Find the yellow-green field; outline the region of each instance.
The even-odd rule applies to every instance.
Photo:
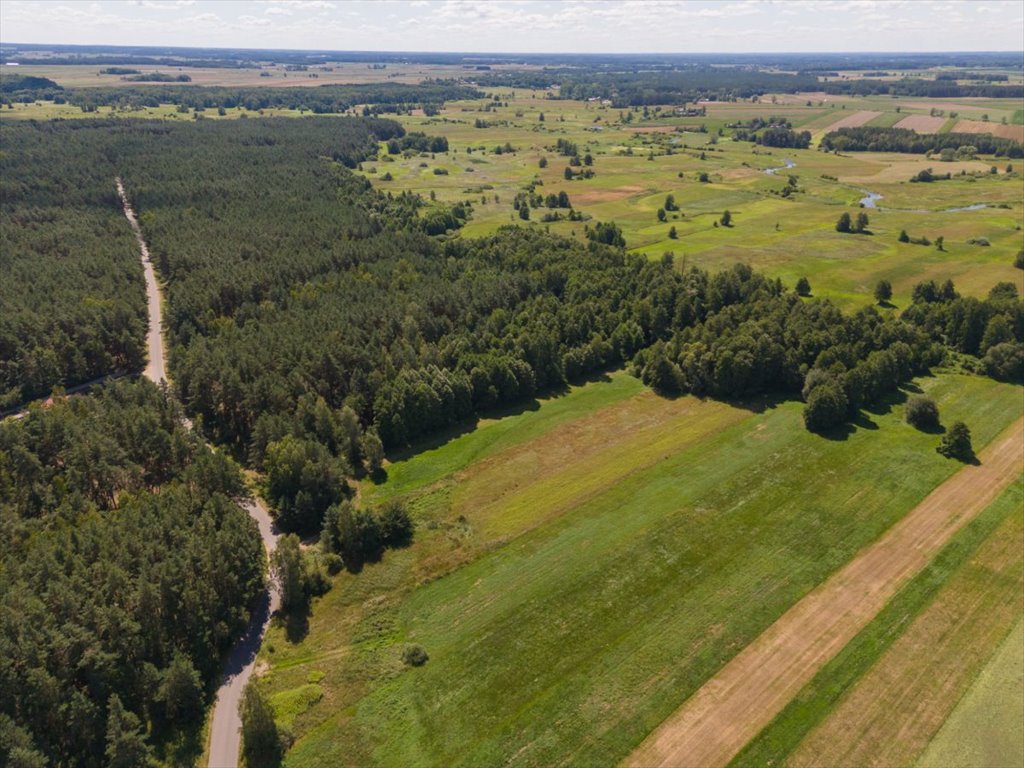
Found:
[[[937,438],[905,425],[898,402],[872,415],[843,440],[828,440],[800,428],[799,404],[762,401],[733,405],[690,398],[661,399],[620,373],[469,431],[387,466],[387,481],[359,489],[366,504],[395,496],[409,500],[418,524],[416,543],[353,575],[341,574],[330,593],[313,605],[307,630],[289,638],[285,626],[273,627],[261,654],[269,669],[262,683],[297,741],[285,760],[287,765],[351,765],[610,764],[623,757],[707,678],[796,601],[909,510],[956,468],[933,450]],[[965,418],[980,447],[1021,414],[1022,388],[947,372],[917,383],[940,403],[945,419]],[[399,656],[408,642],[423,645],[431,659],[420,669],[404,669]]]
[[[379,189],[433,194],[441,202],[473,202],[474,217],[464,229],[465,236],[483,235],[509,223],[523,224],[512,205],[515,195],[532,182],[541,195],[566,191],[572,205],[592,221],[614,221],[622,227],[629,249],[655,258],[670,250],[682,263],[717,269],[741,260],[793,284],[799,276],[808,276],[815,292],[849,306],[870,302],[875,283],[886,278],[894,285],[896,306],[905,305],[914,284],[922,279],[953,279],[966,294],[984,295],[994,283],[1007,280],[1022,284],[1021,273],[1012,267],[1013,256],[1024,244],[1024,180],[1022,163],[989,158],[949,163],[914,155],[863,153],[840,156],[819,151],[772,149],[717,136],[717,130],[734,121],[779,114],[787,117],[797,129],[808,125],[818,136],[853,110],[875,110],[883,117],[927,113],[927,102],[852,98],[804,99],[802,103],[708,103],[704,117],[673,117],[668,107],[646,119],[638,111],[629,125],[622,120],[626,112],[596,103],[560,101],[522,90],[503,94],[509,106],[487,107],[487,101],[450,103],[438,117],[402,116],[406,128],[449,138],[450,152],[431,156],[388,157],[383,147],[379,160],[364,163],[362,171]],[[843,210],[855,215],[867,191],[882,194],[878,210],[869,210],[871,236],[842,235],[833,228]],[[558,139],[566,139],[593,156],[594,178],[565,180],[568,159],[553,150]],[[1015,105],[963,100],[958,115],[988,114],[994,120],[1012,116]],[[587,222],[539,221],[549,208],[532,209],[530,226],[544,226],[568,236],[582,237]],[[921,184],[908,180],[924,168],[955,175],[952,180]],[[944,249],[897,242],[901,229],[913,237],[944,238]],[[661,222],[656,215],[670,193],[679,207]],[[780,196],[790,174],[796,177],[798,193]],[[715,226],[726,208],[733,214],[732,227]],[[494,148],[508,144],[517,151],[497,154]],[[988,247],[967,243],[980,237],[991,243]],[[978,210],[948,210],[986,205]]]

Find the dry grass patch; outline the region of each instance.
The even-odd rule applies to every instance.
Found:
[[[830,131],[845,128],[859,127],[874,119],[883,113],[879,111],[873,111],[863,110],[843,117],[827,126],[825,130]]]
[[[987,133],[997,137],[1006,138],[1024,143],[1024,125],[994,123],[990,122],[970,120],[959,120],[954,127],[953,131],[959,133],[975,133],[982,134]]]
[[[897,123],[894,128],[909,129],[919,133],[936,133],[942,128],[946,121],[945,117],[932,116],[926,115],[909,115]]]

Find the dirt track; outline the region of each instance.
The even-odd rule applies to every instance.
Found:
[[[280,591],[272,580],[253,611],[246,633],[236,641],[225,661],[222,681],[219,685],[210,728],[209,768],[235,768],[239,761],[241,719],[239,710],[242,694],[255,666],[256,657],[272,615],[280,606]],[[147,336],[148,360],[143,376],[157,384],[166,381],[165,357],[162,322],[162,298],[148,250],[136,217],[127,198],[121,179],[116,177],[116,185],[125,213],[139,245],[146,283],[149,322]],[[276,547],[278,534],[268,511],[258,498],[253,497],[241,505],[256,522],[268,557]],[[193,424],[186,418],[184,424],[191,430]]]
[[[140,248],[146,286],[148,314],[147,351],[148,355],[147,364],[143,376],[158,384],[166,380],[165,356],[162,335],[162,306],[161,295],[149,253],[136,217],[128,201],[121,179],[116,177],[116,186],[123,205],[125,215],[130,224]]]
[[[954,534],[996,498],[1024,467],[1024,419],[1019,419],[980,453],[981,465],[964,467],[930,494],[882,537],[861,551],[852,561],[796,604],[717,673],[661,725],[627,759],[624,764],[638,767],[707,768],[725,765],[783,709],[796,693],[882,609],[895,592],[920,570]]]

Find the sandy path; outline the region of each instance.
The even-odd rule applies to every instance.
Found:
[[[210,732],[209,768],[236,768],[239,761],[241,721],[239,707],[244,689],[253,672],[257,654],[269,624],[271,615],[280,607],[280,592],[275,582],[271,581],[254,609],[246,633],[238,639],[225,660],[224,671],[215,702]],[[167,381],[162,322],[162,297],[147,247],[136,217],[128,201],[121,179],[116,177],[115,182],[125,213],[138,242],[146,282],[149,325],[147,335],[148,363],[142,375],[158,384]],[[276,547],[278,534],[268,511],[259,499],[254,497],[241,504],[256,522],[268,557]],[[185,424],[191,430],[192,423],[186,419]]]
[[[142,375],[158,384],[167,379],[162,331],[162,297],[156,278],[149,252],[136,217],[128,201],[121,179],[118,176],[115,180],[118,193],[121,199],[125,214],[135,235],[140,250],[146,285],[148,312],[148,322],[147,343],[148,363]]]
[[[1019,474],[1024,463],[1024,421],[1022,417],[981,452],[979,465],[964,467],[936,489],[887,532],[816,589],[803,598],[726,665],[653,732],[624,762],[630,766],[708,767],[725,765],[783,709],[793,696],[875,616],[902,585],[915,575],[958,530],[987,506]]]

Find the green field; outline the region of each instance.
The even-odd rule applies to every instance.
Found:
[[[1020,694],[1024,683],[1024,622],[1018,624],[961,702],[917,764],[922,768],[938,768],[955,764],[964,768],[982,768],[986,766],[1018,765],[1024,762],[1024,697]]]
[[[670,250],[682,262],[716,270],[742,260],[791,284],[807,275],[816,293],[850,307],[868,303],[876,281],[887,278],[894,285],[896,306],[904,306],[916,281],[952,277],[966,294],[983,295],[996,281],[1024,282],[1011,260],[1024,241],[1024,193],[1019,166],[1007,174],[1005,159],[948,163],[913,155],[859,153],[845,157],[808,150],[771,149],[715,135],[720,127],[757,116],[780,115],[820,133],[852,110],[881,111],[871,124],[889,125],[910,114],[928,114],[925,100],[831,99],[830,105],[727,103],[706,105],[706,117],[671,117],[669,109],[623,122],[624,111],[591,103],[553,100],[519,90],[499,107],[483,101],[449,103],[439,117],[401,116],[406,129],[447,136],[451,151],[433,156],[387,157],[363,164],[363,172],[379,189],[434,194],[440,202],[472,202],[475,214],[463,231],[466,236],[488,234],[504,224],[522,223],[511,205],[515,194],[533,182],[541,195],[566,191],[573,206],[594,221],[616,221],[624,231],[628,249],[656,258]],[[841,211],[854,211],[867,190],[883,195],[880,210],[869,210],[871,236],[837,234],[833,227]],[[594,157],[594,178],[565,180],[566,159],[552,150],[558,139],[567,139]],[[543,226],[568,236],[582,237],[587,222],[537,221],[548,209],[533,209],[530,226]],[[930,184],[910,184],[909,178],[926,168],[966,175]],[[901,229],[915,236],[944,237],[945,249],[897,243]],[[659,223],[656,214],[671,193],[680,209]],[[966,102],[958,114],[964,118],[983,108],[1001,117],[991,105]],[[779,196],[789,174],[796,175],[799,193]],[[734,215],[731,228],[714,226],[726,208]],[[972,238],[987,238],[989,248],[967,244]],[[508,144],[517,151],[498,155],[493,149]],[[979,204],[999,207],[947,212]],[[775,176],[762,172],[769,168],[782,168]],[[698,181],[700,173],[709,173],[709,183]]]
[[[1021,538],[1024,485],[1022,477],[946,545],[927,567],[898,592],[882,612],[849,643],[733,761],[733,767],[765,765],[767,761],[794,766],[814,764],[911,764],[971,681],[971,675],[1006,634],[1005,624],[1018,618],[1022,559],[1016,544]]]
[[[271,670],[264,682],[277,701],[287,702],[297,741],[287,758],[288,765],[368,764],[534,764],[611,762],[624,756],[692,691],[787,608],[901,516],[956,468],[934,452],[935,438],[902,424],[900,405],[872,414],[842,440],[826,440],[800,428],[798,403],[764,403],[741,407],[683,398],[673,401],[634,391],[621,375],[574,390],[527,413],[494,422],[396,466],[393,479],[413,501],[421,525],[415,544],[354,576],[341,576],[334,589],[314,606],[307,635],[293,644],[280,626],[272,631],[262,653]],[[973,377],[947,373],[918,383],[940,403],[945,419],[965,418],[982,446],[1020,413],[1021,389]],[[422,644],[431,658],[423,668],[404,671],[398,655],[406,643]],[[321,671],[323,698],[296,715],[293,704]],[[596,423],[628,426],[603,431],[601,447],[574,461],[577,447],[592,444]],[[575,421],[560,417],[575,404]],[[388,482],[367,494],[386,494]]]

